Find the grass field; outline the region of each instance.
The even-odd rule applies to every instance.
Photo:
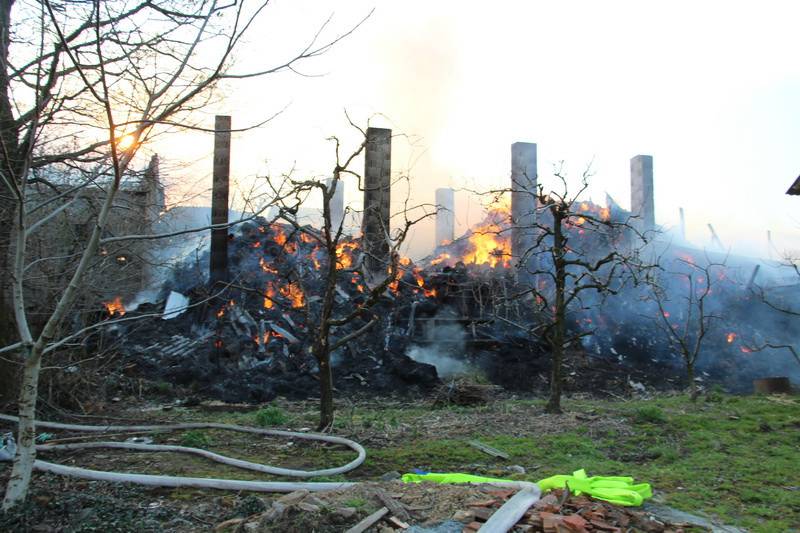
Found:
[[[712,392],[693,403],[685,396],[666,396],[637,400],[566,399],[564,415],[545,415],[542,401],[505,398],[477,407],[436,407],[428,401],[381,400],[339,403],[334,433],[355,439],[368,448],[367,460],[361,467],[336,480],[374,480],[389,472],[406,472],[415,469],[469,473],[535,481],[555,474],[567,474],[584,467],[590,475],[628,475],[654,485],[654,501],[757,532],[800,531],[800,398],[793,396],[733,396]],[[325,445],[300,445],[225,431],[197,431],[155,434],[155,442],[198,446],[236,457],[287,467],[319,468],[343,464],[352,459],[352,452]],[[207,477],[218,476],[246,479],[265,479],[257,474],[229,468],[181,454],[129,454],[103,451],[102,455],[83,452],[49,459],[98,469]],[[223,409],[211,412],[195,408],[149,411],[152,422],[200,420],[294,428],[313,428],[316,419],[315,406],[312,402],[279,402],[267,408],[232,412]],[[197,506],[200,501],[208,503],[207,517],[213,521],[218,493],[179,489],[157,494],[176,503]],[[509,460],[495,458],[467,444],[473,438],[509,454]],[[512,465],[524,466],[525,475],[507,469]],[[46,478],[36,475],[33,487]]]

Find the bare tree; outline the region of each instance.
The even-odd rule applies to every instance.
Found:
[[[751,280],[750,289],[758,300],[772,310],[795,321],[800,320],[800,308],[792,297],[777,297],[762,285],[754,283],[755,280]],[[796,345],[788,342],[788,338],[784,337],[783,339],[773,338],[765,342],[756,343],[746,348],[752,352],[759,352],[768,348],[776,350],[786,350],[790,352],[795,360],[800,364],[800,354]],[[800,282],[800,260],[793,254],[787,253],[781,263],[781,267],[787,269],[796,283]]]
[[[722,317],[713,311],[712,298],[717,270],[726,267],[724,262],[715,262],[707,258],[703,264],[698,264],[694,259],[679,257],[674,260],[674,267],[658,276],[653,276],[649,282],[651,288],[650,295],[657,307],[658,311],[655,323],[663,333],[673,351],[682,358],[686,371],[690,396],[693,402],[698,398],[699,391],[695,381],[695,369],[705,341]]]
[[[552,413],[560,413],[563,382],[563,364],[566,350],[579,342],[581,338],[593,334],[595,330],[577,330],[568,326],[574,315],[601,303],[607,296],[617,294],[630,281],[636,282],[648,267],[641,261],[639,252],[644,243],[641,235],[627,221],[613,221],[607,208],[600,208],[581,199],[589,185],[589,170],[583,173],[577,191],[570,193],[566,177],[558,168],[554,174],[560,190],[545,193],[543,186],[526,194],[536,195],[537,217],[531,228],[521,228],[533,232],[534,244],[519,256],[518,276],[522,291],[518,296],[529,298],[533,313],[531,333],[545,339],[552,352],[549,398],[545,410]]]
[[[332,217],[331,204],[338,187],[344,187],[342,179],[345,174],[358,178],[359,190],[363,190],[361,176],[351,168],[352,163],[363,151],[366,145],[366,133],[359,129],[363,139],[362,143],[346,157],[342,158],[340,141],[335,137],[331,139],[335,144],[336,162],[331,179],[327,183],[317,179],[290,182],[292,194],[298,198],[312,191],[320,191],[322,198],[322,231],[313,230],[300,226],[292,215],[282,218],[317,242],[323,253],[321,301],[313,312],[313,318],[309,316],[308,324],[317,324],[313,334],[312,352],[319,366],[320,396],[320,430],[330,429],[334,421],[334,386],[331,362],[331,353],[366,333],[379,322],[381,318],[371,310],[384,295],[392,284],[398,283],[403,275],[406,262],[401,256],[400,250],[413,226],[437,212],[425,204],[410,206],[407,198],[401,211],[393,214],[391,218],[400,219],[394,231],[387,229],[388,251],[387,258],[373,258],[385,268],[385,275],[373,280],[366,272],[366,252],[362,249],[360,260],[353,264],[343,259],[344,225],[351,208],[346,208],[344,217],[337,221]],[[351,279],[355,276],[359,277],[367,288],[364,300],[351,309],[337,311],[334,304],[338,283],[346,276]],[[357,320],[364,322],[358,328],[346,334],[336,335],[337,331]],[[291,207],[286,200],[280,203],[282,211],[292,213],[300,202],[296,200]],[[279,196],[280,189],[276,188],[275,193]]]
[[[0,269],[11,286],[11,303],[7,299],[8,286],[0,287],[0,351],[16,350],[23,365],[19,401],[18,447],[2,508],[7,509],[26,499],[35,455],[35,414],[42,355],[59,345],[58,330],[80,293],[81,283],[103,243],[156,236],[109,236],[105,234],[121,182],[140,147],[160,131],[197,126],[189,115],[215,98],[214,89],[221,80],[260,76],[293,68],[298,61],[320,55],[348,33],[320,44],[318,32],[307,47],[281,64],[249,72],[232,71],[232,55],[269,2],[193,2],[182,0],[143,0],[135,3],[93,0],[45,0],[41,2],[0,1],[0,218]],[[30,302],[26,302],[26,265],[29,237],[52,219],[42,214],[28,192],[35,181],[48,184],[62,204],[73,203],[88,186],[101,190],[101,201],[89,235],[76,257],[76,265],[50,313],[36,329],[30,324]],[[70,188],[35,170],[59,165],[86,169],[95,177]],[[12,322],[16,331],[6,328]]]

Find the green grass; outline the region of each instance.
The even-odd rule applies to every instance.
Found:
[[[212,440],[205,432],[198,430],[191,430],[181,434],[180,443],[182,446],[196,448],[207,448],[213,444]]]
[[[638,408],[635,414],[635,418],[638,423],[651,423],[660,424],[666,422],[667,418],[663,410],[657,406],[649,405]]]
[[[360,475],[375,475],[392,470],[403,472],[416,468],[432,471],[456,471],[488,475],[501,475],[504,464],[521,464],[527,469],[527,474],[504,477],[535,480],[584,468],[591,475],[631,475],[639,481],[649,481],[665,503],[688,512],[706,514],[723,522],[745,527],[755,532],[769,533],[800,530],[800,401],[776,402],[768,398],[720,396],[716,393],[712,401],[692,403],[684,396],[632,402],[566,401],[566,410],[575,413],[591,411],[602,417],[615,417],[628,422],[628,431],[597,432],[590,421],[578,428],[537,438],[481,433],[480,412],[473,409],[475,434],[470,436],[509,454],[509,461],[499,461],[469,446],[466,438],[429,438],[412,440],[402,445],[368,450],[368,458]],[[534,403],[530,410],[537,413],[541,409]]]
[[[380,401],[356,406],[339,405],[334,432],[364,442],[368,457],[361,467],[335,480],[374,480],[388,471],[408,472],[414,469],[461,472],[535,481],[556,474],[567,474],[584,467],[589,475],[627,475],[652,484],[658,501],[685,511],[703,515],[759,533],[800,531],[800,398],[736,397],[716,391],[692,404],[686,396],[669,396],[648,400],[625,401],[565,400],[565,416],[542,418],[543,402],[538,400],[506,400],[475,408],[383,405]],[[353,452],[338,447],[304,445],[259,458],[257,450],[224,450],[232,455],[276,465],[320,468],[344,464],[353,459]],[[186,411],[186,418],[251,425],[256,413],[202,413]],[[316,416],[312,406],[285,404],[281,410],[296,426],[310,425]],[[509,461],[497,459],[467,445],[472,438],[510,454]],[[524,431],[483,423],[502,416],[525,426],[529,419],[536,429]],[[509,475],[502,467],[513,464],[523,465],[528,473]],[[373,440],[369,436],[386,434],[397,438]],[[453,420],[462,422],[459,431],[454,430]],[[250,473],[241,471],[235,477],[248,478]],[[215,442],[224,438],[213,433]]]
[[[270,405],[257,411],[254,416],[256,424],[263,427],[286,426],[290,419],[287,413],[279,407],[272,405]]]

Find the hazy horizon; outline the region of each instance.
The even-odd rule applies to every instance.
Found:
[[[766,255],[766,231],[771,229],[777,249],[800,249],[799,199],[784,194],[800,170],[800,66],[794,58],[793,26],[800,13],[800,5],[789,2],[644,4],[639,2],[494,3],[489,9],[446,0],[432,4],[415,0],[401,4],[354,1],[346,3],[300,0],[274,4],[239,58],[239,70],[280,62],[303,45],[333,11],[334,17],[322,39],[344,32],[375,7],[375,13],[354,33],[324,55],[297,67],[312,78],[285,73],[254,82],[229,84],[220,103],[204,110],[210,124],[214,114],[232,114],[235,128],[249,125],[284,108],[282,113],[262,129],[234,135],[232,176],[243,183],[259,173],[327,176],[334,163],[328,136],[336,135],[352,145],[358,138],[345,119],[344,110],[361,127],[369,123],[394,129],[393,172],[410,171],[413,201],[432,203],[435,187],[482,189],[508,186],[511,142],[522,141],[538,143],[540,182],[549,185],[552,166],[563,160],[573,178],[591,164],[594,174],[588,196],[602,205],[606,191],[624,207],[629,207],[629,159],[638,153],[654,156],[656,221],[663,226],[678,226],[678,207],[685,208],[688,239],[701,246],[711,242],[706,223],[712,223],[724,244],[738,253]],[[168,160],[187,160],[195,163],[170,177],[208,186],[210,173],[211,134],[183,133],[150,147]],[[457,193],[457,234],[478,220],[477,199]],[[416,230],[410,252],[417,257],[433,247],[433,225]],[[352,183],[346,190],[346,201],[361,204]]]

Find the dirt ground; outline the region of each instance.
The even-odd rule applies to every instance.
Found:
[[[295,501],[285,502],[286,495],[191,489],[154,488],[83,480],[44,474],[34,474],[30,499],[24,507],[0,517],[0,531],[63,532],[113,531],[165,531],[342,532],[385,505],[376,493],[386,494],[401,504],[408,514],[403,520],[409,525],[430,526],[464,518],[463,513],[473,502],[486,500],[490,487],[400,484],[396,477],[415,468],[473,473],[521,480],[533,480],[552,475],[557,467],[529,454],[529,446],[543,448],[548,438],[574,439],[575,431],[592,440],[608,435],[637,437],[636,421],[613,402],[595,410],[591,399],[577,398],[582,408],[560,415],[544,414],[531,400],[504,396],[481,406],[441,408],[428,399],[341,400],[333,433],[360,442],[368,451],[367,463],[346,475],[309,481],[363,482],[344,491],[294,496]],[[224,455],[281,467],[311,469],[342,465],[353,459],[353,452],[340,446],[214,430],[199,432],[158,432],[145,434],[157,444],[175,444],[205,448]],[[182,453],[139,453],[121,450],[99,449],[42,453],[39,458],[67,465],[109,471],[269,481],[270,477],[222,465]],[[210,421],[254,426],[259,407],[213,403],[184,407],[171,403],[129,401],[105,406],[105,412],[79,417],[53,413],[48,418],[71,423],[122,424]],[[316,414],[316,403],[283,401],[276,406],[289,418],[279,426],[302,431],[311,431]],[[514,465],[465,445],[477,434],[507,440],[498,442],[520,464]],[[124,440],[131,435],[116,434],[99,436],[51,430],[50,443],[101,440]],[[595,449],[581,448],[579,441],[563,440],[598,464]],[[383,533],[404,529],[385,520],[371,530]],[[0,491],[4,490],[11,465],[0,462]],[[562,453],[551,446],[547,454]],[[567,461],[572,452],[562,451]],[[0,431],[11,429],[7,423]]]

